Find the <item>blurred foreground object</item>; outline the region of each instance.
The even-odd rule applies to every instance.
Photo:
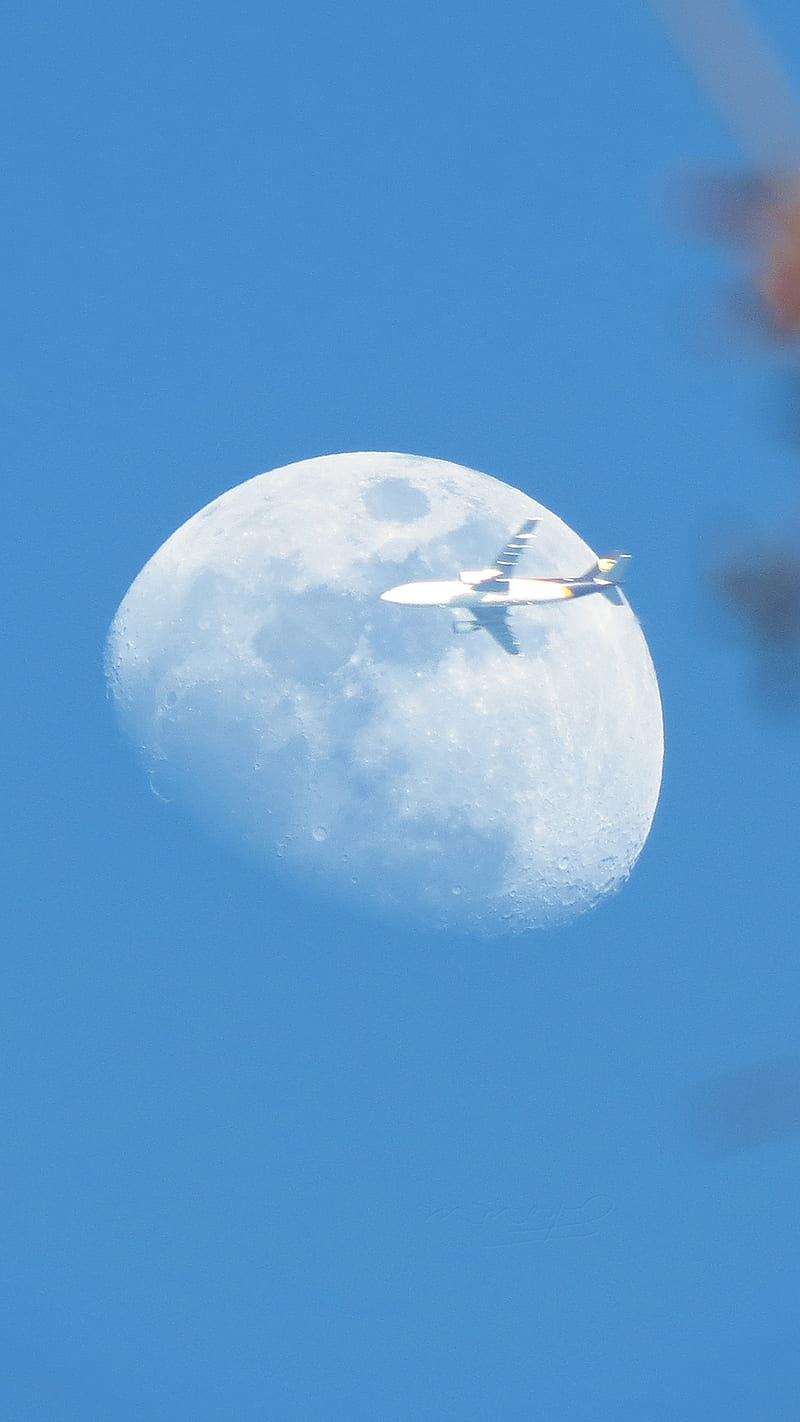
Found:
[[[714,241],[732,244],[744,254],[748,271],[748,297],[736,302],[735,314],[775,341],[784,341],[800,335],[800,180],[754,175],[725,175],[717,173],[697,176],[685,182],[678,202],[683,215],[695,232]]]
[[[725,1150],[746,1149],[800,1133],[800,1058],[787,1057],[750,1064],[721,1075],[705,1085],[696,1103],[698,1128],[710,1146]]]
[[[747,252],[751,283],[761,309],[762,325],[776,339],[800,335],[800,103],[780,63],[750,15],[734,0],[651,0],[654,8],[666,25],[683,56],[726,121],[743,150],[750,172],[740,177],[709,176],[696,182],[685,206],[696,226],[708,236],[735,243]]]
[[[709,581],[719,600],[736,614],[757,654],[762,691],[774,700],[795,706],[800,700],[800,538],[794,547],[788,542],[750,537],[737,548],[731,548],[713,563],[709,572]]]

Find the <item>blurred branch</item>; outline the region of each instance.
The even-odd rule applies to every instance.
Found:
[[[682,205],[696,229],[717,240],[729,240],[746,251],[757,305],[751,310],[752,323],[777,340],[800,334],[800,103],[783,68],[749,13],[735,0],[652,0],[653,7],[665,24],[686,61],[740,143],[751,171],[734,179],[712,174],[694,183]]]
[[[724,118],[753,168],[769,173],[797,173],[800,168],[800,104],[783,67],[750,14],[735,0],[650,0],[692,71]]]

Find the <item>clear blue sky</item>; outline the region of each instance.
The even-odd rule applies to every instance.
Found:
[[[1,969],[3,1413],[16,1422],[397,1420],[608,1422],[783,1422],[795,1407],[799,1135],[792,1132],[792,1063],[797,1060],[798,722],[759,703],[751,653],[720,621],[702,581],[710,540],[725,526],[779,527],[796,505],[799,450],[780,429],[781,372],[760,353],[727,352],[713,315],[733,271],[722,254],[688,242],[663,219],[663,182],[681,164],[737,165],[735,149],[643,3],[571,6],[398,4],[144,5],[15,6],[5,47],[11,164],[4,354],[8,400],[5,497],[7,931]],[[625,546],[636,556],[630,591],[662,680],[668,744],[664,793],[652,836],[631,882],[611,904],[566,929],[511,943],[436,942],[302,903],[159,804],[114,723],[101,676],[105,630],[132,577],[171,531],[222,490],[287,461],[348,449],[396,449],[459,461],[523,487],[597,546]],[[800,77],[800,25],[790,0],[762,0],[758,14]],[[768,1075],[764,1130],[738,1129],[755,1068]],[[769,1064],[788,1060],[776,1101]]]

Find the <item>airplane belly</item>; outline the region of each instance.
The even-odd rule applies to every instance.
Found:
[[[459,581],[437,581],[418,585],[419,600],[418,605],[435,606],[449,605],[455,601],[462,599],[465,589]]]
[[[445,581],[421,582],[398,586],[381,595],[381,600],[413,606],[445,606],[457,603],[468,605],[470,598],[471,590],[465,588],[461,581]]]
[[[510,579],[509,584],[509,590],[507,601],[514,603],[542,603],[570,598],[574,595],[571,589],[566,585],[560,582],[552,580],[524,579]]]

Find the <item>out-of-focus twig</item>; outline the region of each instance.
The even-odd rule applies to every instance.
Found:
[[[712,586],[725,603],[739,615],[756,641],[772,645],[800,645],[800,554],[780,544],[750,550],[746,556],[718,565],[711,573]]]
[[[716,558],[708,570],[708,580],[720,603],[732,613],[754,652],[760,697],[776,709],[796,711],[800,702],[800,539],[795,546],[787,539],[769,540],[751,535],[737,547],[729,547],[725,554]]]
[[[749,165],[761,173],[796,174],[800,171],[800,103],[783,67],[750,14],[735,0],[650,0],[689,65],[728,124],[741,147]]]
[[[794,1056],[743,1065],[708,1082],[698,1095],[696,1103],[696,1123],[709,1146],[724,1150],[739,1150],[761,1146],[771,1141],[800,1134],[800,1059]]]
[[[749,13],[735,0],[650,0],[699,81],[722,114],[744,152],[750,172],[737,179],[711,177],[696,183],[689,208],[706,234],[734,242],[747,254],[749,277],[769,333],[778,340],[800,335],[800,103],[780,62]]]

